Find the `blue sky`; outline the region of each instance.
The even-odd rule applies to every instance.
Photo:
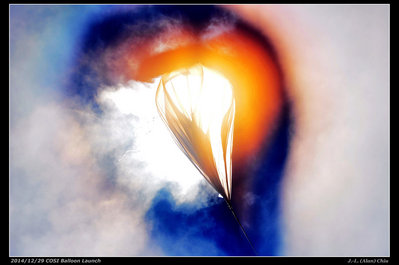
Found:
[[[73,5],[11,5],[10,10],[10,243],[10,255],[113,256],[251,256],[252,251],[225,203],[172,143],[160,151],[154,147],[156,142],[168,139],[155,119],[153,106],[141,108],[139,103],[152,98],[153,85],[126,80],[106,70],[113,64],[102,64],[118,51],[111,48],[128,39],[132,24],[162,19],[155,7],[139,13],[139,6]],[[315,15],[311,7],[298,7],[289,10],[300,17],[309,17],[303,24],[321,20],[325,30],[335,36],[336,45],[331,45],[332,37],[320,35],[320,45],[308,46],[315,41],[294,30],[287,38],[297,38],[297,49],[312,49],[315,59],[303,59],[301,67],[284,67],[290,49],[279,51],[281,36],[270,35],[281,57],[282,68],[287,71],[287,84],[291,98],[280,118],[270,146],[257,156],[258,163],[245,173],[255,181],[245,198],[236,198],[237,213],[259,255],[386,255],[389,251],[388,195],[389,181],[388,111],[385,107],[388,98],[387,71],[386,34],[386,7],[353,8],[347,11],[351,16],[341,23],[351,25],[351,17],[359,23],[351,32],[335,32],[332,21],[338,21],[345,7],[320,8],[327,18]],[[359,39],[366,38],[360,29],[370,26],[364,17],[371,12],[370,19],[375,22],[370,30],[380,34],[366,47],[376,52],[350,53]],[[191,16],[192,23],[199,25],[209,20],[204,8],[201,16]],[[126,91],[133,104],[123,109],[121,91]],[[342,69],[350,70],[359,78],[359,82],[350,81]],[[371,76],[366,68],[355,68],[362,65],[376,65],[375,75]],[[240,203],[250,206],[250,216],[240,211]],[[144,26],[137,36],[157,33]],[[323,53],[324,48],[337,55],[332,59]],[[359,244],[367,238],[376,238],[375,243]],[[207,11],[210,17],[221,14],[211,8]],[[375,112],[369,114],[369,102],[375,106]],[[163,12],[174,15],[174,6]],[[189,15],[196,7],[183,8]],[[336,74],[332,84],[327,74]],[[186,183],[178,183],[187,174]],[[331,105],[331,94],[337,100]],[[363,117],[371,117],[366,123]]]

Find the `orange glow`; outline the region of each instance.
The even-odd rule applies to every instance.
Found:
[[[277,66],[266,49],[244,31],[238,29],[218,35],[211,39],[193,41],[181,47],[155,54],[146,53],[140,55],[140,63],[138,68],[131,72],[131,78],[141,81],[148,81],[163,74],[200,63],[206,67],[221,72],[232,84],[236,102],[236,111],[234,132],[233,161],[233,166],[239,166],[246,163],[252,156],[257,154],[262,145],[266,143],[282,105],[283,99],[282,85]],[[191,39],[193,37],[183,32],[181,38]]]

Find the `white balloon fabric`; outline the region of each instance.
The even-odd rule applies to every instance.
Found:
[[[175,141],[179,147],[218,193],[227,201],[231,202],[232,182],[232,156],[235,104],[232,87],[229,81],[217,72],[198,64],[190,68],[179,70],[162,76],[156,92],[156,105],[161,117],[171,132]]]

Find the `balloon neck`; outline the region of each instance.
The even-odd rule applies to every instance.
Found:
[[[223,198],[227,204],[230,210],[233,210],[231,203],[231,201],[225,197],[223,197]]]

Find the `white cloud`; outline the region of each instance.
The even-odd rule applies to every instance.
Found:
[[[284,232],[285,249],[283,254],[289,255],[332,256],[380,256],[389,255],[389,77],[389,20],[389,7],[380,5],[360,6],[356,5],[326,6],[310,5],[308,6],[291,6],[287,8],[294,18],[302,18],[300,26],[292,25],[296,21],[284,20],[283,11],[274,14],[280,18],[273,22],[276,32],[282,32],[280,36],[284,50],[280,50],[288,81],[289,92],[293,98],[296,126],[283,188]]]
[[[142,220],[143,210],[139,207],[131,207],[131,198],[119,191],[105,186],[104,181],[106,177],[99,166],[97,161],[92,157],[92,148],[82,125],[77,122],[71,112],[55,104],[51,104],[44,106],[38,107],[27,120],[20,121],[15,129],[11,131],[10,152],[10,235],[11,255],[80,256],[91,256],[159,254],[155,247],[150,253],[145,247],[147,240],[145,225]]]
[[[198,191],[199,184],[204,182],[203,176],[198,171],[181,151],[173,141],[169,131],[165,125],[161,120],[155,105],[155,92],[158,85],[159,79],[155,79],[153,83],[144,83],[131,81],[125,86],[109,88],[104,88],[99,96],[99,100],[107,109],[106,118],[109,114],[109,121],[124,120],[131,126],[119,130],[128,133],[122,137],[126,142],[128,138],[133,142],[124,152],[117,157],[117,164],[119,177],[118,180],[125,185],[134,187],[138,185],[144,189],[153,192],[163,186],[168,182],[174,182],[175,186],[172,192],[177,202],[192,201],[196,198]],[[113,129],[113,135],[122,135],[122,133],[115,133],[115,126],[104,126]],[[100,132],[90,132],[94,135],[100,135]]]
[[[78,256],[102,256],[163,255],[155,246],[148,247],[147,227],[144,218],[153,198],[160,189],[168,185],[172,187],[172,194],[178,203],[189,202],[197,202],[197,207],[204,207],[207,197],[204,193],[198,199],[199,185],[205,181],[202,176],[177,147],[155,109],[155,88],[141,83],[131,82],[126,86],[104,89],[98,98],[104,112],[100,116],[86,108],[77,108],[55,102],[39,106],[27,118],[19,119],[10,132],[10,235],[11,255]]]

